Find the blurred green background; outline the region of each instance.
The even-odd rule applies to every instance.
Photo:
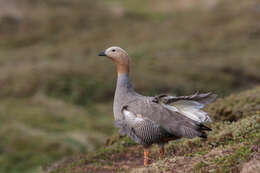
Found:
[[[96,55],[102,50],[115,44],[127,50],[132,60],[131,76],[136,90],[147,95],[165,93],[170,93],[178,95],[190,94],[196,91],[212,91],[217,93],[220,97],[252,87],[260,84],[260,2],[256,0],[247,1],[239,0],[165,0],[161,1],[153,0],[94,0],[0,0],[0,173],[24,173],[41,172],[43,168],[67,156],[79,153],[84,153],[95,150],[104,144],[105,140],[114,132],[113,123],[112,103],[116,80],[116,74],[114,66],[110,61]]]

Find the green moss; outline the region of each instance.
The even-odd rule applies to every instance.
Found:
[[[209,166],[206,162],[202,161],[200,161],[200,162],[194,165],[193,170],[194,173],[204,173],[208,171],[207,168]]]
[[[238,172],[239,170],[239,166],[244,162],[248,161],[250,159],[251,151],[250,147],[248,146],[242,146],[235,150],[234,152],[227,156],[221,157],[216,158],[215,160],[217,167],[215,171],[217,173],[228,173],[232,171]]]
[[[211,114],[215,120],[228,121],[232,122],[233,121],[237,121],[242,118],[256,114],[259,115],[259,111],[260,107],[259,108],[260,100],[260,89],[258,86],[258,88],[244,92],[240,94],[234,94],[224,99],[218,99],[216,103],[210,105],[207,109]]]

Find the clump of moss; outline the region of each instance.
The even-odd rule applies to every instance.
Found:
[[[256,89],[245,92],[238,94],[234,94],[224,99],[218,99],[215,103],[210,105],[207,109],[211,114],[212,117],[217,121],[228,121],[233,122],[231,121],[236,121],[242,118],[256,114],[260,115],[260,87],[256,88]]]
[[[207,169],[206,169],[209,165],[204,161],[200,161],[199,163],[195,164],[194,169],[193,167],[193,172],[196,173],[202,173],[207,172]]]
[[[239,168],[241,163],[244,162],[248,161],[250,159],[251,153],[250,147],[247,144],[246,146],[242,146],[237,149],[232,153],[229,155],[221,157],[217,157],[215,160],[217,166],[216,171],[218,173],[223,173],[236,172],[240,172],[238,171],[242,168]]]

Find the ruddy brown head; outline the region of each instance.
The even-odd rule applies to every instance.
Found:
[[[119,47],[115,46],[113,46],[98,54],[100,56],[105,56],[112,60],[116,65],[117,66],[117,70],[118,74],[124,74],[129,73],[129,68],[130,60],[128,55],[126,51]]]

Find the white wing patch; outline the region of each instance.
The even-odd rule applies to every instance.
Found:
[[[175,102],[171,105],[167,105],[163,104],[163,106],[169,109],[169,110],[178,112],[187,117],[193,120],[201,123],[206,122],[212,122],[211,118],[209,117],[207,113],[201,110],[205,105],[201,103],[194,101],[181,100],[176,102]]]
[[[122,112],[123,114],[125,119],[131,127],[133,125],[136,123],[145,120],[143,119],[141,114],[134,114],[134,113],[129,111],[125,109],[124,108]]]

